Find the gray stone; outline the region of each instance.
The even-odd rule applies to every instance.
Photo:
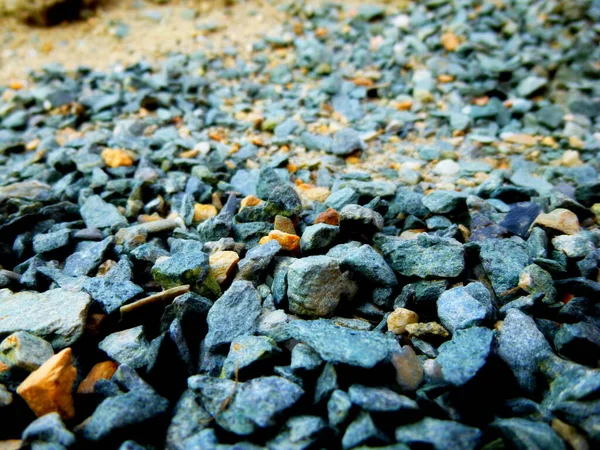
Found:
[[[315,370],[323,364],[323,361],[318,354],[307,345],[302,343],[298,343],[293,347],[291,354],[291,360],[290,367],[296,371],[301,371],[303,370],[308,371]]]
[[[62,288],[48,291],[43,293],[27,292],[14,293],[7,289],[0,290],[0,335],[7,335],[17,331],[26,331],[34,335],[41,337],[50,342],[55,350],[70,346],[78,340],[84,332],[88,311],[91,304],[91,298],[84,292],[71,292]]]
[[[543,422],[534,421],[523,418],[510,418],[508,419],[496,419],[491,425],[492,428],[500,431],[504,440],[517,450],[542,450],[547,449],[566,450],[566,446],[564,442],[557,434],[550,425]]]
[[[539,330],[531,317],[516,309],[510,309],[506,315],[498,339],[498,354],[507,364],[511,369],[521,387],[528,392],[535,391],[536,381],[535,376],[538,370],[539,362],[551,349],[543,334]]]
[[[450,213],[458,209],[461,205],[465,205],[466,198],[463,194],[453,191],[441,190],[437,190],[422,198],[421,202],[430,212],[437,214],[445,214]]]
[[[37,369],[54,354],[51,344],[43,339],[24,331],[19,331],[10,335],[0,343],[0,360],[10,368],[17,368],[31,372]]]
[[[126,227],[128,223],[126,218],[120,213],[116,206],[106,202],[100,197],[96,195],[93,195],[86,199],[80,210],[81,215],[87,227],[92,228],[100,228],[98,229],[108,228],[112,229],[122,227]]]
[[[42,234],[37,234],[33,240],[33,249],[36,254],[46,253],[66,247],[70,243],[71,229],[63,229],[58,231]]]
[[[256,378],[244,383],[237,383],[231,380],[220,379],[203,375],[196,375],[188,379],[188,386],[199,394],[206,409],[220,426],[230,432],[241,436],[251,434],[258,428],[264,428],[274,425],[277,416],[294,405],[305,392],[297,385],[281,377],[273,376]],[[234,394],[233,398],[229,401],[227,407],[223,409],[223,403]]]
[[[372,439],[380,437],[381,432],[378,430],[369,413],[362,411],[353,422],[349,424],[342,438],[342,449],[351,449]]]
[[[426,418],[416,423],[396,428],[395,435],[397,441],[412,446],[427,445],[436,450],[474,450],[479,447],[483,434],[479,429],[472,427],[466,426],[460,423],[446,420],[440,420],[432,418]]]
[[[384,222],[383,217],[375,211],[369,208],[353,204],[345,205],[340,212],[340,228],[343,233],[358,233],[367,235],[371,235],[379,231],[383,228]]]
[[[345,206],[351,204],[356,204],[360,198],[358,193],[353,189],[348,187],[337,190],[331,193],[325,201],[325,205],[339,211]]]
[[[452,340],[444,343],[439,348],[439,354],[435,361],[440,365],[445,380],[456,386],[464,385],[476,376],[486,363],[488,358],[492,351],[492,347],[494,336],[494,332],[489,329],[481,327],[473,327],[463,330],[459,330],[453,335]]]
[[[379,239],[379,245],[386,260],[395,271],[404,276],[416,276],[422,278],[450,278],[459,276],[465,266],[465,260],[463,246],[456,240],[449,238],[444,238],[421,233],[417,239],[409,240],[384,236]]]
[[[280,350],[275,341],[269,337],[263,336],[242,336],[232,341],[229,352],[223,366],[223,372],[225,376],[231,378],[235,377],[238,372],[248,367],[261,360],[267,359]]]
[[[366,146],[360,137],[359,133],[355,130],[351,128],[347,128],[339,131],[334,135],[333,140],[330,147],[327,151],[335,155],[346,156],[358,151],[362,151],[366,149]]]
[[[297,260],[290,265],[287,276],[289,308],[291,313],[315,317],[322,317],[331,316],[337,307],[342,297],[351,295],[354,289],[352,283],[341,271],[337,262],[333,259],[326,256],[311,256]]]
[[[187,284],[190,285],[191,289],[198,294],[212,298],[217,297],[221,291],[219,286],[213,275],[210,272],[209,259],[207,254],[201,251],[194,249],[174,253],[170,258],[159,260],[152,268],[152,274],[156,282],[165,289]]]
[[[509,291],[518,285],[520,274],[523,270],[530,262],[527,246],[523,241],[517,238],[509,239],[499,239],[493,238],[480,242],[480,258],[485,272],[491,283],[495,293],[501,299],[509,296]]]
[[[268,450],[304,450],[311,447],[313,443],[317,440],[326,428],[326,423],[322,418],[315,416],[299,416],[288,419],[281,432],[272,440],[267,443]]]
[[[98,348],[105,352],[110,358],[122,364],[125,364],[133,369],[138,369],[146,367],[153,359],[156,350],[146,338],[142,324],[136,327],[113,333],[109,335],[98,344]]]
[[[234,281],[227,291],[215,302],[209,311],[207,316],[208,330],[205,340],[205,344],[212,349],[224,344],[228,344],[239,337],[247,335],[253,335],[257,328],[257,324],[261,309],[261,297],[250,281]]]
[[[76,251],[67,257],[64,264],[63,273],[66,275],[75,277],[85,275],[91,275],[103,261],[106,253],[113,244],[114,238],[110,236],[99,242],[82,242],[76,246]]]
[[[393,271],[382,256],[369,245],[365,244],[360,247],[350,252],[343,260],[341,264],[341,268],[350,270],[366,280],[379,286],[392,287],[397,285],[396,277]]]
[[[83,429],[83,436],[87,439],[93,441],[101,441],[117,431],[126,431],[129,427],[140,424],[160,416],[169,409],[169,402],[164,398],[160,396],[127,365],[121,364],[111,379],[129,391],[125,393],[109,397],[99,404],[89,419],[84,422]]]
[[[552,244],[554,248],[564,253],[567,257],[577,259],[586,257],[590,253],[594,251],[595,247],[588,237],[583,234],[578,234],[573,236],[565,235],[558,236],[552,239]]]
[[[437,301],[437,309],[438,315],[443,326],[452,333],[457,330],[483,324],[488,315],[488,309],[472,296],[468,292],[465,287],[457,287],[443,292]]]
[[[235,278],[238,280],[248,280],[258,284],[262,282],[271,263],[276,254],[280,251],[281,245],[275,240],[271,240],[265,244],[259,245],[249,250],[244,257],[238,264],[238,273]]]
[[[323,360],[335,363],[342,363],[366,368],[370,368],[390,358],[392,353],[400,348],[394,339],[376,332],[359,331],[337,326],[326,320],[321,319],[312,321],[296,320],[290,323],[288,327],[291,336],[296,339],[305,343],[318,353]]]
[[[316,253],[327,250],[330,247],[335,243],[339,236],[340,230],[338,226],[330,225],[323,223],[318,223],[320,224],[311,225],[305,228],[300,240],[300,247],[303,254],[309,254]]]
[[[103,310],[108,314],[112,313],[128,302],[144,292],[142,288],[130,281],[110,279],[108,276],[102,277],[90,278],[85,281],[83,285],[83,290],[89,294],[92,299],[100,305]]]
[[[413,400],[405,396],[399,394],[389,389],[381,387],[371,387],[355,384],[348,389],[349,396],[352,402],[366,411],[379,412],[409,411],[418,409],[417,403]]]
[[[531,95],[547,84],[548,80],[545,78],[533,76],[529,76],[522,80],[517,87],[517,93],[522,97],[527,97]]]
[[[22,434],[22,439],[27,443],[38,441],[57,444],[67,447],[75,446],[76,440],[74,434],[67,429],[60,416],[57,412],[52,412],[38,418],[29,424]]]

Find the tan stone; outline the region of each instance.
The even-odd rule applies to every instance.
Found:
[[[519,144],[527,146],[531,146],[536,145],[538,140],[535,136],[519,133],[502,133],[501,138],[506,142],[515,144]]]
[[[38,417],[51,412],[58,412],[63,419],[71,419],[75,414],[72,392],[73,384],[78,373],[72,363],[72,348],[66,348],[50,358],[38,369],[30,374],[18,387],[17,392],[27,403],[30,408]]]
[[[560,231],[566,234],[571,235],[579,233],[580,229],[578,218],[576,214],[569,210],[561,208],[557,208],[549,213],[540,213],[532,225],[538,225]]]
[[[555,418],[551,421],[551,425],[555,432],[565,441],[566,441],[573,450],[589,450],[590,446],[585,436],[574,427],[571,425],[559,419]]]
[[[240,208],[240,212],[243,208],[247,207],[256,206],[263,202],[262,201],[262,200],[252,195],[249,195],[244,198],[241,201]]]
[[[448,51],[454,52],[460,45],[460,41],[457,35],[450,31],[442,34],[440,41],[443,47]]]
[[[323,202],[328,198],[331,193],[329,189],[322,187],[318,187],[307,184],[303,184],[298,186],[299,193],[306,198],[312,201],[316,201]]]
[[[216,207],[211,204],[194,204],[194,216],[193,220],[196,222],[202,222],[212,217],[216,216],[218,212]]]
[[[445,338],[449,336],[448,332],[443,326],[436,322],[429,322],[427,323],[415,323],[406,325],[405,330],[412,337],[440,337]]]
[[[274,229],[285,233],[290,234],[297,235],[295,228],[293,224],[292,220],[284,216],[276,215],[274,222]]]
[[[262,245],[272,240],[278,241],[282,248],[282,249],[293,252],[299,250],[300,242],[300,237],[296,235],[285,233],[278,230],[272,230],[268,236],[264,236],[258,243]]]
[[[209,260],[210,268],[214,277],[219,284],[223,284],[234,272],[240,259],[238,254],[233,251],[218,251],[210,255]]]
[[[89,394],[94,393],[94,384],[100,379],[110,379],[116,371],[118,367],[118,363],[111,361],[104,361],[94,365],[87,376],[79,385],[77,391],[78,394]]]
[[[19,450],[23,448],[23,441],[18,439],[12,439],[8,440],[0,441],[0,450]]]
[[[113,168],[124,166],[132,166],[134,161],[129,152],[125,150],[121,149],[114,149],[106,148],[102,151],[101,156],[105,163],[108,167]]]
[[[583,165],[583,162],[581,161],[579,152],[575,150],[566,150],[561,157],[560,160],[561,165],[567,167],[574,167]]]
[[[332,208],[328,208],[327,210],[319,214],[316,218],[314,224],[322,223],[338,226],[340,218],[339,214],[336,210]]]
[[[396,380],[402,390],[411,392],[416,390],[422,382],[424,373],[420,360],[411,347],[407,345],[402,347],[400,351],[393,354],[391,360],[393,365],[396,370]]]
[[[406,325],[411,324],[417,323],[419,318],[417,314],[410,310],[403,308],[397,308],[388,316],[387,321],[387,328],[395,334],[400,334],[405,333]]]

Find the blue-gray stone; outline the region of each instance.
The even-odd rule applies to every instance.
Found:
[[[296,320],[290,323],[288,327],[291,336],[296,339],[305,343],[318,353],[323,360],[335,363],[342,363],[366,368],[370,368],[389,359],[393,351],[400,348],[394,339],[376,332],[359,331],[337,326],[326,320],[321,319],[312,321]]]
[[[149,385],[136,375],[132,369],[126,365],[121,364],[111,379],[125,385],[129,392],[109,397],[102,401],[97,407],[90,418],[86,421],[83,427],[83,436],[87,439],[93,441],[99,441],[108,437],[115,432],[125,430],[130,427],[165,414],[169,407],[169,402],[164,398],[158,395]]]
[[[376,237],[376,242],[381,249],[385,259],[394,270],[404,276],[416,276],[422,278],[450,278],[459,276],[465,266],[465,258],[462,244],[453,239],[434,236],[423,233],[419,235],[417,239],[410,240],[385,236]]]
[[[185,450],[187,440],[208,427],[212,420],[211,416],[202,406],[197,399],[197,395],[192,390],[188,389],[182,395],[175,406],[173,417],[168,428],[165,443],[167,450]]]
[[[600,329],[591,323],[585,322],[581,322],[574,324],[563,324],[554,338],[554,345],[558,353],[571,360],[585,365],[595,366],[600,357]]]
[[[311,371],[320,367],[323,363],[323,361],[315,351],[307,345],[302,343],[298,343],[293,347],[291,354],[291,362],[290,367],[296,371]]]
[[[377,232],[382,230],[384,223],[384,219],[379,213],[369,208],[354,204],[350,204],[345,206],[344,206],[340,212],[340,228],[343,233],[357,233],[364,234],[369,236]]]
[[[488,313],[488,309],[469,293],[465,287],[456,287],[442,293],[437,302],[437,309],[438,315],[443,326],[452,333],[457,330],[474,326],[480,325],[487,319]]]
[[[339,131],[334,135],[331,145],[328,151],[333,154],[343,156],[349,155],[357,151],[361,151],[365,150],[366,146],[357,131],[351,128],[347,128]]]
[[[339,388],[337,372],[333,363],[328,362],[324,365],[323,369],[316,382],[315,388],[314,403],[317,404],[324,400],[328,398],[333,391]]]
[[[417,403],[413,400],[405,396],[399,394],[387,388],[381,387],[371,387],[355,384],[348,389],[349,396],[352,402],[366,411],[379,412],[409,411],[418,409]]]
[[[99,242],[82,242],[76,246],[75,252],[66,258],[62,273],[66,275],[76,277],[84,275],[91,275],[103,261],[106,253],[112,246],[114,241],[114,237],[110,236]]]
[[[483,434],[479,429],[448,420],[442,420],[431,418],[426,418],[416,423],[396,428],[395,437],[398,442],[407,444],[411,447],[420,445],[422,446],[427,445],[436,450],[474,450],[479,447]]]
[[[323,223],[319,223],[317,224],[306,227],[300,239],[300,247],[303,254],[307,254],[323,252],[333,245],[339,237],[340,230],[338,226],[330,225]]]
[[[88,228],[100,228],[98,229],[108,228],[115,229],[113,228],[124,227],[128,224],[127,220],[119,211],[116,206],[106,202],[100,197],[96,195],[89,196],[79,210],[85,223]]]
[[[354,294],[355,288],[353,283],[346,275],[342,273],[336,260],[327,256],[320,255],[306,257],[295,261],[290,265],[287,275],[287,293],[290,313],[313,317],[326,317],[332,315],[343,297],[350,297]]]
[[[360,198],[358,193],[353,189],[348,187],[337,190],[331,193],[325,201],[325,205],[339,211],[345,206],[351,204],[356,204]]]
[[[527,97],[534,93],[547,84],[548,80],[545,78],[533,76],[529,76],[522,80],[517,87],[517,93],[522,97]]]
[[[105,352],[110,358],[122,364],[125,364],[134,369],[138,369],[146,367],[153,360],[158,349],[147,341],[142,324],[136,327],[113,333],[109,335],[98,344],[98,348]]]
[[[497,353],[511,369],[521,387],[528,392],[534,392],[536,385],[536,377],[539,367],[539,362],[552,350],[544,336],[537,327],[533,319],[517,309],[510,309],[507,313],[498,337],[498,346]]]
[[[319,135],[313,134],[306,131],[300,134],[300,138],[302,143],[306,148],[308,150],[313,150],[329,152],[331,149],[332,144],[332,140],[329,136]]]
[[[142,288],[130,281],[120,280],[114,280],[107,277],[100,277],[90,278],[85,281],[83,285],[83,290],[88,293],[93,300],[99,304],[103,311],[110,314],[118,309],[123,305],[144,292]]]
[[[484,367],[492,351],[492,347],[494,336],[494,332],[488,328],[478,327],[473,327],[463,330],[459,330],[453,335],[452,340],[444,343],[438,348],[439,354],[435,360],[440,366],[445,380],[456,386],[460,386],[465,384],[475,377],[480,370]]]
[[[300,399],[304,392],[299,386],[281,377],[271,376],[256,378],[244,383],[237,383],[231,380],[220,379],[204,375],[196,375],[188,379],[188,386],[200,395],[205,408],[211,415],[219,426],[232,433],[239,435],[250,435],[258,428],[266,428],[274,425],[277,417],[283,412],[291,407]],[[235,393],[224,410],[222,404]]]
[[[238,264],[238,273],[236,276],[236,280],[248,280],[253,282],[256,284],[260,284],[266,275],[266,273],[274,257],[281,250],[281,245],[275,240],[271,240],[265,244],[259,245],[249,250],[244,257]]]
[[[348,394],[341,390],[334,390],[332,393],[327,404],[329,426],[336,427],[344,423],[348,418],[352,406],[352,402]]]
[[[322,418],[315,416],[305,416],[291,417],[286,423],[278,435],[267,443],[268,450],[304,450],[310,448],[320,437],[326,428],[326,423]]]
[[[205,340],[205,344],[212,349],[224,344],[228,344],[240,336],[253,335],[257,327],[257,323],[261,310],[261,297],[250,281],[234,281],[227,291],[215,302],[209,311],[207,316],[208,330]]]
[[[341,265],[342,269],[348,269],[366,280],[379,286],[392,287],[397,285],[396,277],[393,271],[382,256],[368,244],[365,244],[360,247],[349,252],[347,256],[343,259]]]
[[[441,190],[437,190],[421,199],[422,204],[431,212],[437,214],[445,214],[450,213],[465,205],[466,198],[464,194],[455,191]]]
[[[231,378],[235,377],[238,372],[250,366],[259,361],[266,359],[270,357],[279,350],[275,341],[269,337],[263,336],[242,336],[232,341],[229,352],[223,366],[223,373],[226,377]]]
[[[66,427],[59,414],[55,412],[51,412],[38,418],[29,424],[22,434],[22,438],[25,443],[32,443],[38,441],[48,443],[58,444],[67,447],[73,446],[76,442],[75,436]]]
[[[480,242],[480,258],[485,272],[491,283],[495,293],[501,299],[510,295],[509,291],[518,285],[520,274],[523,270],[530,262],[526,244],[522,240],[492,238]]]
[[[49,252],[63,248],[69,245],[71,234],[71,229],[63,229],[53,232],[35,235],[33,239],[33,249],[36,254],[40,254]]]
[[[566,450],[566,446],[564,442],[554,430],[551,426],[543,422],[539,422],[522,418],[510,418],[506,419],[496,419],[491,425],[492,428],[498,430],[501,434],[504,440],[517,450],[542,450],[547,449]]]
[[[353,422],[349,424],[342,438],[342,449],[351,449],[372,439],[380,438],[381,433],[377,428],[369,413],[362,411]]]

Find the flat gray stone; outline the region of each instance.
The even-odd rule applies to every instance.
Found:
[[[78,340],[84,332],[88,311],[91,304],[91,298],[84,292],[73,292],[60,288],[41,293],[25,291],[16,294],[8,289],[0,289],[0,335],[7,335],[19,331],[26,331],[34,335],[41,337],[49,342],[56,351],[69,346]]]

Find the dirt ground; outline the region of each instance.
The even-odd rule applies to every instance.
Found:
[[[37,69],[49,63],[62,63],[68,70],[83,65],[99,69],[106,69],[117,64],[133,63],[143,58],[153,62],[172,51],[189,52],[232,45],[242,50],[248,47],[259,34],[276,32],[278,24],[284,19],[284,14],[276,8],[280,2],[257,0],[242,1],[227,7],[224,0],[171,1],[163,5],[137,0],[110,0],[102,3],[93,16],[85,20],[66,23],[47,28],[24,25],[10,18],[0,18],[0,84],[5,85],[16,82],[27,84],[27,72],[31,69]]]

